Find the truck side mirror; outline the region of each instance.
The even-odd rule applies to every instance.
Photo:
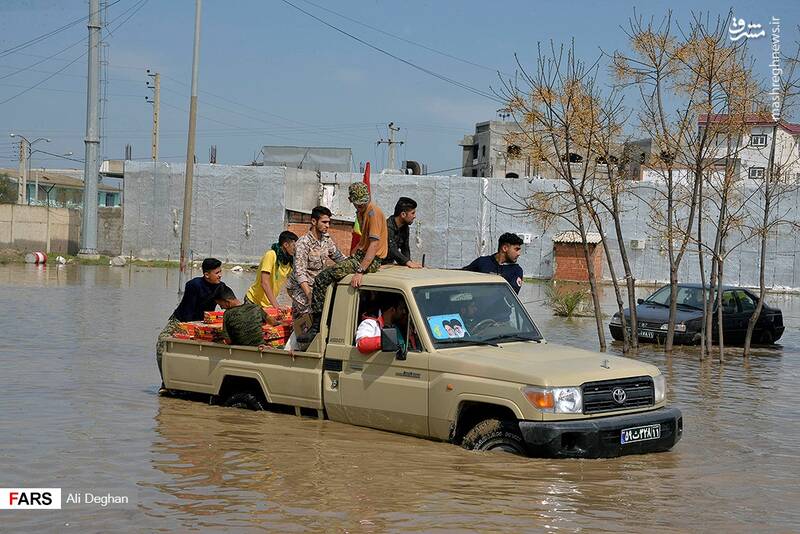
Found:
[[[381,328],[381,352],[395,352],[397,359],[404,360],[406,356],[405,352],[399,341],[399,336],[397,328],[393,327]]]
[[[638,298],[637,300],[637,304],[642,304],[644,303],[644,299],[642,298]]]

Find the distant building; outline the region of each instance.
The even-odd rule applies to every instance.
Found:
[[[527,135],[516,122],[488,121],[476,124],[475,133],[466,135],[459,144],[462,148],[462,176],[502,178],[514,178],[529,177],[553,179],[560,178],[555,170],[545,163],[527,155],[522,148],[512,143],[515,137],[524,141],[528,139]],[[565,163],[568,158],[573,179],[580,179],[584,173],[584,155],[572,152],[568,155],[562,154]],[[624,171],[617,164],[623,148],[615,145],[609,158],[616,173]],[[598,157],[597,166],[588,168],[597,176],[606,176],[607,166]]]
[[[263,166],[278,166],[324,172],[351,172],[353,168],[352,148],[322,147],[274,146],[265,146],[262,148]]]
[[[740,179],[763,180],[766,175],[772,143],[773,122],[769,113],[753,113],[744,118],[749,131],[745,139],[733,140],[731,152],[735,152],[734,165],[735,172]],[[800,182],[800,124],[793,124],[782,120],[778,122],[774,159],[775,169],[778,179],[785,181]],[[717,148],[712,155],[721,165],[727,151],[726,146],[727,140],[724,132],[720,133],[717,126],[715,144]],[[698,126],[701,130],[709,124],[719,124],[727,121],[727,116],[722,114],[706,116],[702,114],[698,120]]]
[[[26,203],[33,205],[47,205],[49,200],[50,207],[82,208],[84,184],[83,180],[77,176],[82,176],[83,170],[64,170],[30,169],[26,189]],[[106,184],[100,183],[98,187],[98,207],[114,207],[121,206],[122,198],[122,192],[120,188]],[[5,175],[16,187],[19,177],[19,169],[0,169],[0,176]],[[39,187],[38,194],[36,190],[37,178]]]
[[[531,166],[528,158],[522,158],[520,148],[509,144],[507,139],[510,133],[520,133],[521,129],[515,122],[493,121],[476,123],[474,134],[465,135],[459,144],[462,148],[462,176],[505,178],[518,178],[524,176],[531,176],[532,172]]]

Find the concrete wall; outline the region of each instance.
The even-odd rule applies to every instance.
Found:
[[[97,250],[99,254],[114,256],[123,254],[122,245],[123,215],[123,211],[122,207],[98,208],[98,219]]]
[[[523,210],[535,193],[555,190],[563,184],[557,180],[497,179],[451,176],[372,175],[373,196],[388,218],[399,196],[409,196],[418,201],[417,220],[411,230],[411,256],[418,261],[425,255],[427,267],[461,268],[478,256],[495,252],[498,237],[505,232],[526,233],[532,236],[531,244],[525,244],[520,261],[526,276],[550,279],[554,273],[553,236],[561,231],[574,229],[568,221],[556,221],[546,228]],[[192,246],[195,258],[210,255],[229,261],[257,261],[286,225],[285,208],[311,210],[321,192],[327,206],[339,217],[352,217],[355,212],[347,200],[347,186],[363,177],[356,173],[317,173],[276,168],[197,165],[193,211]],[[153,258],[177,257],[182,204],[183,165],[132,163],[126,168],[123,253]],[[628,244],[635,239],[647,242],[642,250],[627,249],[636,280],[657,283],[669,280],[667,243],[652,221],[664,215],[663,184],[632,182],[623,199],[623,235]],[[767,283],[771,286],[800,287],[800,234],[787,225],[772,230],[769,237]],[[729,238],[730,251],[726,263],[725,280],[731,284],[758,285],[758,242],[754,239],[741,243],[743,236],[736,233]],[[747,203],[741,214],[745,223],[759,218],[759,199],[755,184],[743,182],[731,205]],[[688,250],[678,274],[683,282],[699,281],[697,245]],[[785,195],[775,212],[800,223],[800,191]],[[611,220],[603,220],[617,278],[624,277]],[[712,202],[705,203],[705,240],[712,243],[714,229],[710,223],[716,216]],[[245,236],[245,212],[250,212],[251,236]],[[608,267],[603,267],[604,278],[611,277]],[[677,215],[684,218],[685,208]]]
[[[285,199],[286,174],[284,168],[201,164],[195,165],[190,249],[194,258],[213,256],[228,262],[257,262],[285,227]],[[124,187],[125,213],[123,225],[123,251],[144,258],[177,258],[179,254],[183,205],[184,165],[161,162],[126,162]]]
[[[79,250],[81,219],[81,214],[78,210],[11,204],[0,204],[0,248],[12,248],[28,252],[37,251],[46,251],[48,236],[48,222],[49,224],[50,253],[75,254]]]

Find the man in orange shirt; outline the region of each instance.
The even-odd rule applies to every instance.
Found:
[[[368,188],[363,182],[357,182],[350,185],[349,190],[349,199],[356,209],[359,224],[362,231],[361,238],[352,256],[339,263],[320,272],[314,280],[311,302],[311,309],[314,316],[314,323],[310,335],[318,331],[319,319],[323,308],[325,296],[328,286],[350,274],[354,274],[351,284],[355,289],[361,285],[363,274],[376,272],[387,255],[388,251],[388,237],[386,219],[380,208],[371,200]]]

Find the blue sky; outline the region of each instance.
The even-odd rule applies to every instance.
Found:
[[[241,164],[250,162],[263,144],[352,147],[356,164],[369,160],[379,169],[386,163],[386,147],[374,143],[387,135],[386,124],[391,120],[401,127],[399,159],[414,159],[427,164],[429,172],[460,166],[460,140],[478,122],[495,118],[498,103],[421,72],[332,30],[279,0],[204,0],[199,87],[200,91],[197,148],[198,161],[207,163],[209,146],[217,145],[219,163]],[[671,8],[677,21],[687,23],[693,8],[724,16],[732,7],[737,17],[766,25],[772,16],[780,17],[785,47],[799,39],[800,2],[771,2],[767,4],[686,1],[656,2],[522,2],[346,0],[314,3],[378,29],[461,59],[453,59],[347,20],[303,0],[290,0],[324,20],[410,62],[485,92],[498,85],[496,70],[513,74],[515,52],[526,66],[534,61],[537,41],[567,42],[574,37],[578,54],[590,61],[602,50],[625,49],[627,40],[619,28],[636,9],[645,16],[661,17]],[[146,102],[145,68],[162,73],[161,158],[178,163],[185,159],[194,8],[194,0],[148,0],[137,9],[143,0],[120,0],[108,9],[108,19],[118,25],[133,13],[107,40],[108,78],[103,155],[109,158],[122,158],[125,143],[133,145],[134,158],[149,158],[152,109]],[[0,56],[0,103],[0,125],[0,166],[15,166],[16,156],[9,132],[52,138],[50,145],[36,145],[52,153],[74,152],[74,158],[84,158],[86,58],[67,65],[85,51],[86,26],[84,21],[32,46]],[[8,49],[88,14],[87,0],[1,0],[0,5],[0,51]],[[767,74],[768,42],[764,38],[751,40],[757,68]],[[47,167],[82,166],[38,153],[33,164]],[[15,74],[78,41],[82,42],[55,57]],[[61,72],[21,96],[14,96],[64,68]]]

